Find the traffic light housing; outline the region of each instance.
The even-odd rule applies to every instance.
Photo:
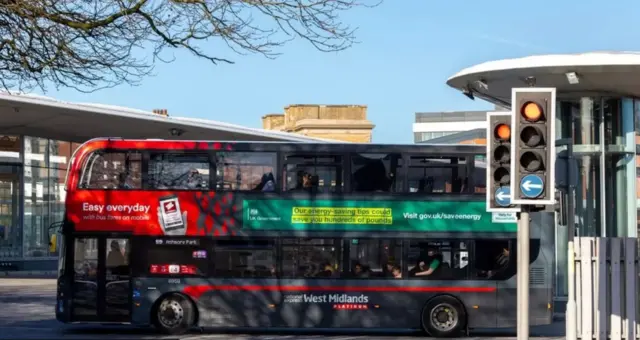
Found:
[[[489,112],[487,118],[487,153],[486,157],[487,161],[486,195],[487,203],[487,211],[492,212],[513,212],[520,211],[511,202],[510,180],[511,180],[510,170],[511,148],[511,137],[512,133],[511,124],[511,113],[507,112]]]
[[[512,103],[511,124],[513,128],[512,138],[511,169],[512,169],[510,183],[513,196],[512,203],[517,204],[542,205],[555,204],[555,122],[556,88],[513,88],[512,93]]]

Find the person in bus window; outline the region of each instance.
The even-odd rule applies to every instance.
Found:
[[[394,265],[391,270],[391,275],[392,273],[393,278],[397,279],[401,279],[402,277],[402,272],[400,267],[396,265]]]
[[[393,272],[392,274],[393,269],[396,265],[395,264],[393,261],[388,261],[385,265],[383,271],[384,269],[384,276],[387,277],[393,277]]]
[[[419,259],[417,264],[410,272],[411,276],[428,276],[432,275],[437,272],[442,262],[442,257],[436,249],[432,247],[428,247],[427,256],[421,259]]]
[[[508,265],[509,260],[509,256],[510,254],[508,249],[506,248],[502,248],[502,250],[499,255],[494,258],[494,263],[493,270],[489,270],[487,273],[487,277],[492,277],[498,274],[506,269]]]
[[[329,262],[325,262],[323,265],[323,269],[319,274],[318,276],[323,277],[334,278],[338,275],[334,268]]]
[[[107,267],[112,268],[125,265],[125,261],[124,256],[120,248],[120,245],[117,240],[113,240],[110,244],[110,250],[107,257]]]
[[[261,182],[258,189],[264,192],[271,192],[275,191],[275,179],[272,173],[268,173],[263,175]]]
[[[355,262],[353,273],[354,277],[359,278],[368,278],[369,276],[368,270],[366,270],[366,269],[361,263],[357,262],[356,264]]]

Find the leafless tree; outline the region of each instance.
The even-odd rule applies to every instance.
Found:
[[[233,63],[230,51],[240,54],[258,53],[270,58],[279,56],[278,48],[295,38],[303,38],[319,50],[327,52],[348,49],[355,41],[355,30],[343,22],[340,15],[356,7],[370,7],[378,5],[379,0],[265,0],[0,0],[0,81],[5,89],[24,91],[39,88],[45,91],[48,86],[73,88],[80,91],[88,92],[125,83],[134,85],[152,73],[156,61],[169,62],[174,59],[165,57],[168,49],[185,50],[214,64]]]

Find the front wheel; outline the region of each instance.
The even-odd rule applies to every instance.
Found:
[[[455,297],[443,295],[435,297],[428,301],[423,308],[422,315],[422,324],[423,328],[430,336],[439,337],[449,337],[458,336],[462,331],[466,324],[466,313],[462,304]]]
[[[161,333],[172,335],[186,334],[195,323],[195,313],[193,303],[185,297],[177,294],[173,294],[165,297],[157,304],[152,313],[152,319],[155,326]]]

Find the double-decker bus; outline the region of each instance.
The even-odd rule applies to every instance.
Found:
[[[509,216],[486,213],[484,147],[467,145],[405,145],[275,143],[98,139],[83,144],[74,154],[68,175],[65,217],[58,238],[60,249],[56,318],[64,323],[107,322],[154,326],[164,333],[181,334],[193,327],[228,329],[269,329],[420,330],[437,337],[458,335],[474,328],[514,327],[516,320],[516,225]],[[532,214],[530,269],[530,324],[549,324],[552,318],[553,217],[547,213]]]

